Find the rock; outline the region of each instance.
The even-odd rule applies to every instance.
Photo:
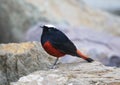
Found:
[[[119,46],[120,41],[120,37],[114,36],[111,35],[105,32],[100,32],[90,29],[86,27],[80,27],[78,28],[67,26],[56,25],[56,27],[65,33],[74,43],[77,47],[78,48],[82,51],[87,55],[94,59],[99,61],[103,63],[104,65],[113,66],[118,66],[116,67],[120,66],[120,60],[118,59],[115,60],[117,61],[112,60],[112,56],[114,55],[119,57],[117,58],[120,58],[120,44]],[[41,23],[39,23],[33,27],[31,29],[30,28],[26,34],[26,41],[40,41],[40,38],[42,29],[40,27]],[[73,58],[73,57],[68,56],[64,58],[61,61],[62,63],[67,62],[65,63],[76,62],[77,60],[77,58]]]
[[[97,62],[92,62],[94,63],[77,63],[65,64],[61,64],[60,63],[59,68],[50,70],[42,71],[38,71],[30,74],[26,76],[22,77],[17,81],[19,82],[14,82],[10,84],[13,85],[119,85],[120,83],[120,75],[119,77],[120,72],[120,68],[117,68],[107,67]]]
[[[48,69],[48,68],[51,64],[51,60],[53,63],[53,57],[49,57],[49,55],[47,55],[43,49],[42,49],[40,44],[36,42],[30,42],[26,43],[22,43],[18,44],[16,43],[4,44],[0,44],[0,85],[9,85],[10,82],[15,81],[16,81],[21,77],[35,71],[39,70],[43,70]]]
[[[107,67],[103,65],[98,62],[88,63],[82,59],[79,58],[77,62],[71,63],[72,62],[66,63],[60,62],[56,65],[56,69],[51,69],[50,71],[49,67],[51,66],[55,59],[51,56],[46,53],[41,47],[40,43],[38,42],[27,42],[23,43],[14,43],[4,44],[0,44],[0,85],[10,85],[10,82],[11,84],[12,85],[32,85],[30,84],[37,85],[50,83],[48,82],[51,81],[50,85],[56,85],[56,83],[60,82],[59,85],[68,84],[74,84],[76,85],[80,83],[82,85],[90,85],[90,83],[94,84],[98,83],[102,84],[106,84],[116,82],[114,83],[119,83],[120,79],[118,75],[119,75],[119,68]],[[36,73],[31,74],[32,72],[34,72]],[[86,82],[82,82],[85,80],[86,80]],[[11,83],[12,82],[17,82],[15,83]],[[37,72],[34,71],[39,71]],[[27,77],[22,77],[25,76]],[[18,79],[18,83],[17,81]],[[30,74],[30,77],[29,75]],[[26,76],[27,75],[29,76]]]

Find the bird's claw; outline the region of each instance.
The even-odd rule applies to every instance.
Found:
[[[48,68],[50,69],[55,69],[59,67],[57,65],[53,65]]]

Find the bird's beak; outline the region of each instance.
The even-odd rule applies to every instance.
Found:
[[[40,28],[43,28],[43,26],[40,26]]]

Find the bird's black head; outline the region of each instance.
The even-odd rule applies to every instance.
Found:
[[[45,33],[55,31],[57,30],[55,26],[53,25],[44,25],[39,27],[43,28],[43,33]]]

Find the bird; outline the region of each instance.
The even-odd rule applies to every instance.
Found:
[[[48,25],[43,25],[39,27],[42,28],[41,43],[42,46],[47,53],[55,57],[56,57],[56,59],[51,68],[55,68],[54,67],[57,63],[60,57],[62,57],[67,54],[70,55],[78,57],[83,59],[87,61],[88,62],[93,62],[94,60],[92,58],[88,57],[85,55],[79,50],[77,48],[74,44],[63,32],[58,29],[57,28],[57,27],[51,24],[46,24]]]

